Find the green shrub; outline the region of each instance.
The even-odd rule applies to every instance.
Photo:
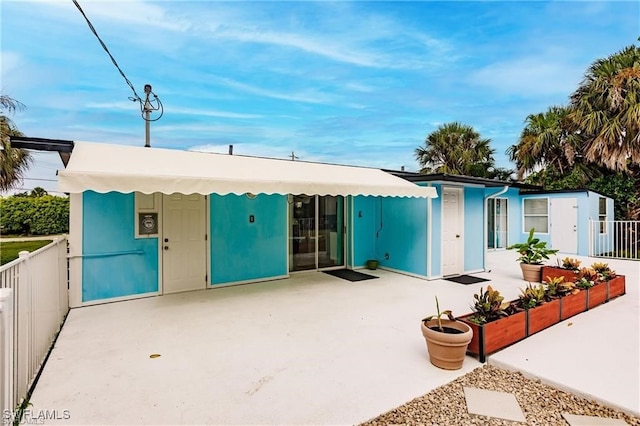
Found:
[[[0,199],[0,232],[4,235],[8,234],[23,235],[47,235],[69,233],[69,198],[49,195],[35,197],[13,196]]]

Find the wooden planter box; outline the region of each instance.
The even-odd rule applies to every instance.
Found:
[[[587,290],[582,290],[575,294],[570,294],[565,296],[560,299],[561,320],[564,320],[575,315],[587,310]]]
[[[587,299],[588,309],[592,309],[597,306],[606,302],[607,300],[607,294],[608,286],[606,282],[598,282],[593,286],[587,289]]]
[[[544,329],[556,324],[561,321],[560,299],[557,299],[547,302],[526,311],[527,315],[527,337]]]
[[[625,277],[623,276],[617,276],[607,282],[608,288],[608,295],[607,300],[610,300],[614,298],[626,294]]]
[[[480,362],[485,362],[487,355],[497,351],[525,338],[527,322],[526,313],[525,311],[494,321],[482,325],[478,325],[468,320],[473,314],[468,314],[458,319],[469,325],[473,331],[473,337],[467,349],[468,352],[478,356]]]
[[[547,277],[553,278],[561,276],[564,277],[564,282],[575,282],[577,278],[575,271],[563,268],[550,266],[543,266],[542,273],[542,280],[546,281]]]

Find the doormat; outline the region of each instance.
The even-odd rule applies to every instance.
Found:
[[[340,278],[353,282],[378,278],[378,277],[359,272],[347,269],[339,269],[337,270],[323,271],[324,273]]]
[[[481,278],[468,275],[459,275],[461,276],[457,276],[444,278],[445,280],[455,282],[457,283],[466,285],[478,283],[486,281],[489,281],[489,279]]]

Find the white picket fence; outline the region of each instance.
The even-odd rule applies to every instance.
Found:
[[[0,413],[13,412],[16,407],[27,394],[42,365],[53,342],[69,310],[68,295],[67,237],[59,237],[49,244],[31,253],[21,252],[19,258],[5,265],[0,268],[0,290],[0,310],[0,395]]]
[[[589,233],[589,256],[596,257],[637,260],[640,260],[640,221],[598,221],[590,220]]]

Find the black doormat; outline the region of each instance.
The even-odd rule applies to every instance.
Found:
[[[459,275],[461,276],[457,276],[444,278],[445,280],[455,282],[457,283],[466,285],[473,284],[486,281],[490,281],[488,279],[466,275]]]
[[[340,269],[336,270],[323,271],[324,273],[340,278],[353,282],[358,281],[373,279],[378,277],[359,272],[347,269]]]

